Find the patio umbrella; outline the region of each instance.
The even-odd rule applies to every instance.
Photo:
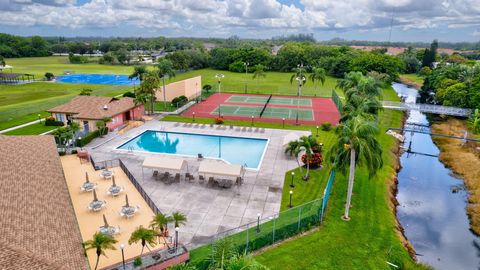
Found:
[[[128,199],[128,195],[125,196],[126,201],[126,205],[124,206],[129,207],[130,207],[129,204]]]
[[[114,175],[112,175],[112,180],[113,184],[112,182],[112,187],[116,187],[116,184]]]
[[[89,179],[88,172],[86,172],[86,183],[89,183]]]
[[[93,193],[94,201],[98,201],[97,195],[95,190],[93,190]]]
[[[107,228],[109,227],[109,225],[105,216],[105,214],[103,214],[104,227]]]

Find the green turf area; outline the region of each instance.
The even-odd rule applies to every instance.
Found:
[[[58,126],[46,126],[42,123],[36,123],[24,127],[7,132],[2,135],[38,135],[52,130],[58,128]]]
[[[287,105],[296,106],[297,104],[300,106],[306,106],[311,107],[312,105],[311,99],[306,99],[286,98],[272,97],[269,102],[269,104],[280,105]],[[268,96],[241,96],[233,95],[226,100],[226,102],[242,103],[257,104],[264,104],[268,101]]]
[[[412,82],[420,86],[422,86],[424,82],[424,77],[420,76],[416,74],[401,74],[400,76],[401,80],[407,82],[407,83]]]
[[[220,113],[223,115],[231,116],[235,116],[252,117],[250,116],[258,117],[264,106],[252,106],[230,105],[224,105],[226,104],[220,106]],[[287,108],[269,107],[267,106],[264,111],[262,118],[268,118],[283,119],[281,118],[290,119],[296,119],[297,115],[297,108]],[[313,111],[309,109],[298,109],[298,119],[303,120],[309,121],[314,120]],[[218,107],[210,114],[219,114],[219,109]]]
[[[414,263],[399,240],[396,230],[395,217],[389,206],[388,185],[395,175],[396,157],[392,150],[395,146],[395,139],[384,133],[387,127],[400,127],[402,118],[402,112],[390,110],[383,110],[380,115],[380,127],[381,131],[378,138],[384,149],[384,166],[374,178],[369,177],[365,169],[361,167],[357,170],[353,198],[353,206],[350,212],[353,219],[349,222],[345,222],[339,218],[343,215],[347,185],[347,179],[345,175],[338,173],[333,186],[325,221],[321,228],[298,238],[268,249],[255,257],[258,261],[273,269],[389,269],[385,261],[389,260],[404,264],[404,269],[429,269]],[[306,183],[296,177],[293,201],[294,206],[322,196],[324,184],[328,173],[328,168],[312,172],[312,178]],[[191,251],[191,259],[194,264],[203,261],[209,253],[208,249],[199,248]],[[320,131],[318,140],[323,143],[327,150],[335,138],[335,133]],[[290,177],[287,172],[284,184],[281,209],[285,209],[288,204],[288,197]],[[399,101],[392,88],[383,91],[383,99]],[[191,117],[169,116],[162,120],[169,121],[192,122]],[[316,131],[314,126],[296,126],[288,124],[283,128],[309,130],[315,135]],[[282,123],[262,123],[256,122],[255,125],[267,128],[282,128]],[[250,121],[240,121],[226,120],[225,125],[237,125],[250,126]],[[196,123],[212,123],[212,119],[203,119],[197,118]],[[296,175],[300,175],[299,169],[295,169]]]
[[[67,71],[74,73],[99,74],[130,74],[133,70],[133,66],[113,65],[102,65],[94,63],[80,64],[70,64],[67,56],[51,56],[49,57],[14,58],[6,59],[7,64],[13,66],[12,72],[34,74],[37,79],[41,79],[46,72],[50,72],[57,76],[62,75]],[[91,57],[92,60],[98,59],[98,57]]]

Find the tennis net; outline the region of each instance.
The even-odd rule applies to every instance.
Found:
[[[262,116],[266,108],[272,97],[272,93],[268,98],[263,107],[259,115],[259,117],[263,117]]]

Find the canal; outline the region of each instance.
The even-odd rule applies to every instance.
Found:
[[[404,152],[400,159],[402,167],[398,174],[398,190],[397,199],[399,203],[397,210],[397,217],[405,230],[406,237],[412,243],[417,255],[418,260],[441,270],[460,269],[480,269],[480,239],[470,231],[468,218],[466,213],[467,193],[464,188],[463,181],[459,178],[438,159],[439,150],[432,140],[431,136],[425,134],[405,132],[405,140],[403,147],[407,149],[411,141],[411,151],[418,154]],[[393,83],[393,87],[400,96],[407,97],[406,102],[415,102],[417,91],[402,84]],[[407,122],[429,125],[426,115],[417,111],[410,111]]]

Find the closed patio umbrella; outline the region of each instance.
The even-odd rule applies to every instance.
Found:
[[[112,176],[112,183],[113,181],[112,186],[115,187],[116,187],[115,176]]]
[[[89,179],[88,172],[85,172],[86,176],[86,183],[89,183]]]
[[[95,190],[93,190],[93,193],[94,201],[98,201],[98,198]]]
[[[104,227],[107,228],[109,227],[109,225],[106,218],[104,214],[103,215]]]
[[[124,206],[129,207],[130,207],[129,204],[128,199],[128,195],[125,196],[126,201],[126,205]]]

